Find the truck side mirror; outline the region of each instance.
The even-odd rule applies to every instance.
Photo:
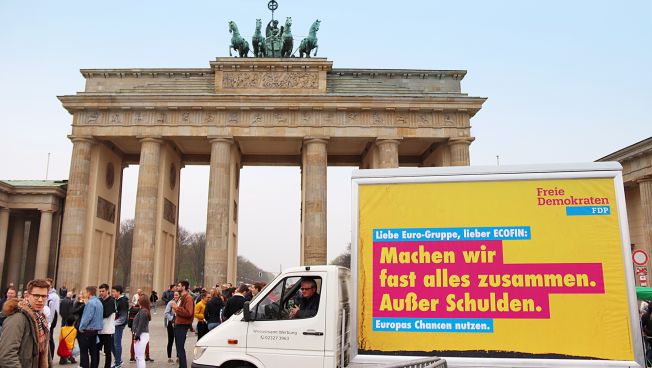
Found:
[[[250,302],[248,301],[244,303],[243,308],[243,313],[244,321],[248,322],[252,321],[251,311],[250,310],[249,305],[250,307]]]

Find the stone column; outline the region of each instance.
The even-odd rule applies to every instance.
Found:
[[[141,287],[145,293],[149,293],[153,286],[154,248],[155,250],[156,229],[157,211],[157,201],[159,182],[159,164],[161,147],[163,140],[151,137],[141,138],[141,146],[138,182],[136,201],[132,250],[130,284],[132,292]]]
[[[475,140],[471,137],[465,137],[463,138],[451,138],[448,144],[450,148],[451,158],[451,166],[470,166],[470,157],[469,148],[470,144]]]
[[[10,210],[7,208],[0,208],[0,278],[1,280],[4,270],[5,259],[6,253],[6,244],[8,233],[9,220],[9,216]],[[4,290],[5,285],[3,280],[0,281],[0,287]]]
[[[88,194],[90,175],[92,139],[80,137],[72,137],[73,147],[68,185],[62,229],[57,281],[71,289],[76,287],[78,291],[87,285],[80,285],[82,272],[82,260],[85,244],[86,227],[88,207]]]
[[[326,139],[316,139],[312,138],[304,140],[302,155],[302,225],[301,258],[301,265],[322,265],[327,263],[327,158]]]
[[[211,164],[210,168],[208,202],[204,278],[204,286],[211,286],[229,281],[234,283],[238,280],[227,280],[229,231],[230,184],[231,160],[231,147],[233,143],[233,139],[226,137],[214,137],[209,139],[211,144]]]
[[[648,254],[652,254],[652,178],[646,178],[639,181],[638,185],[639,185],[641,208],[643,231],[643,248]],[[648,261],[648,269],[652,269],[652,262]]]
[[[34,279],[48,277],[47,273],[48,269],[52,230],[52,224],[53,210],[43,210],[41,213],[36,260]]]
[[[17,290],[19,287],[23,248],[25,241],[24,235],[25,231],[25,218],[21,215],[14,216],[12,235],[9,256],[7,277],[6,284],[13,283]]]
[[[376,168],[399,168],[399,163],[398,146],[400,141],[396,139],[379,139],[375,142],[378,148],[379,160],[379,166]]]

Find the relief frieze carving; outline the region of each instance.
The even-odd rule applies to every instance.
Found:
[[[111,113],[110,123],[113,124],[121,124],[121,121],[120,114],[116,112],[112,112],[114,113]]]
[[[408,120],[407,113],[405,112],[399,111],[395,113],[395,125],[402,126],[407,126],[408,124]]]
[[[451,116],[452,114],[447,112],[443,114],[443,124],[447,126],[454,126],[455,124],[455,122]]]
[[[273,119],[276,125],[281,126],[287,126],[288,124],[288,114],[285,112],[279,112],[277,111],[273,113]]]
[[[92,111],[88,113],[87,123],[89,124],[93,124],[97,123],[99,116],[100,118],[100,113],[97,111]]]
[[[115,223],[116,205],[109,201],[103,198],[98,196],[97,202],[96,217],[100,218],[111,223]]]
[[[222,88],[243,89],[317,89],[319,86],[319,78],[317,73],[303,72],[225,72],[223,75]]]
[[[381,126],[385,125],[385,121],[384,118],[383,113],[377,111],[372,113],[372,125],[377,126]]]
[[[155,120],[157,124],[163,124],[167,122],[168,117],[166,112],[160,111],[158,112],[157,112]]]
[[[228,125],[238,125],[240,120],[240,112],[232,111],[228,113],[227,124]]]
[[[359,123],[358,118],[358,113],[356,112],[347,112],[346,115],[346,125],[355,125]]]
[[[309,125],[313,125],[313,115],[311,111],[301,111],[301,126]]]
[[[173,224],[176,224],[176,213],[177,215],[176,205],[166,198],[164,198],[163,218],[167,221]]]
[[[421,113],[417,113],[416,118],[418,128],[419,127],[429,127],[433,126],[432,116],[431,113],[425,112],[419,112]]]
[[[321,118],[322,125],[327,126],[335,126],[339,124],[337,123],[335,113],[331,111],[327,111],[327,112],[322,113],[322,120]]]
[[[264,125],[263,122],[263,117],[262,113],[258,112],[252,112],[251,114],[250,125],[255,126],[259,126]]]
[[[466,113],[422,111],[348,110],[310,110],[275,109],[271,110],[220,110],[216,111],[194,110],[110,111],[93,110],[80,112],[74,121],[78,125],[109,126],[115,125],[148,126],[164,125],[169,126],[186,126],[190,125],[201,126],[244,127],[250,126],[261,127],[295,127],[299,126],[332,127],[388,127],[425,128],[464,126],[468,119]]]

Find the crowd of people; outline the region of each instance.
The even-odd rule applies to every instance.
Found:
[[[252,285],[242,284],[236,287],[229,283],[209,288],[196,287],[190,290],[189,283],[183,280],[170,286],[159,299],[157,292],[153,290],[148,297],[140,288],[129,298],[122,285],[109,285],[105,283],[98,286],[88,286],[78,293],[63,286],[56,292],[52,278],[31,280],[27,285],[27,289],[20,294],[12,284],[7,289],[0,301],[0,366],[44,368],[51,367],[56,355],[60,365],[74,364],[84,368],[99,368],[102,351],[104,355],[104,368],[122,368],[122,342],[125,328],[129,327],[131,331],[130,361],[135,362],[137,368],[145,367],[147,361],[153,361],[149,355],[149,326],[158,303],[165,305],[163,320],[167,333],[167,356],[169,364],[177,364],[181,368],[187,368],[185,341],[189,331],[196,333],[199,339],[237,312],[266,285],[262,282],[257,282]],[[54,329],[61,320],[60,333],[55,344]],[[173,360],[172,347],[176,347],[176,355]]]

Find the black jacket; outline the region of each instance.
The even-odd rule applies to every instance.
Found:
[[[204,312],[204,316],[207,323],[220,323],[220,310],[224,307],[224,303],[220,297],[213,297],[207,304]]]
[[[237,312],[242,309],[245,301],[245,297],[241,295],[233,295],[226,303],[224,310],[224,318],[227,319]]]
[[[299,299],[299,305],[298,305],[300,309],[297,313],[295,317],[297,319],[314,317],[317,313],[319,305],[320,299],[320,294],[314,294],[310,299],[302,298]]]
[[[65,325],[67,319],[72,315],[73,311],[73,303],[72,299],[65,297],[61,299],[60,304],[60,314],[62,319]]]
[[[75,301],[73,305],[73,308],[72,313],[75,318],[74,328],[75,327],[78,331],[81,318],[82,315],[85,307],[85,303],[83,303],[80,301]]]
[[[116,312],[116,306],[115,299],[111,296],[110,296],[105,299],[100,299],[103,306],[103,318],[107,318],[108,317],[112,314]]]
[[[127,324],[128,320],[129,301],[127,297],[122,294],[116,301],[117,308],[116,315],[115,326],[123,326]]]
[[[167,291],[163,292],[162,299],[165,303],[167,305],[168,302],[172,300],[174,296],[174,292],[171,290],[165,290]]]

